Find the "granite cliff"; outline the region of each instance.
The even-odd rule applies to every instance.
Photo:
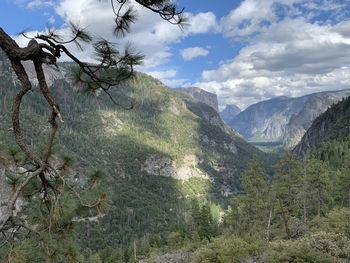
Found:
[[[206,104],[210,106],[218,112],[219,112],[217,95],[213,93],[206,91],[197,87],[185,87],[187,88],[182,88],[178,90],[190,96],[195,100]]]
[[[226,106],[220,113],[220,115],[222,118],[226,123],[230,123],[232,119],[236,117],[241,111],[241,109],[237,106],[233,104],[228,104],[230,105],[226,105]]]
[[[293,152],[302,158],[305,158],[311,151],[327,141],[334,140],[341,141],[350,139],[350,97],[348,97],[334,105],[325,112],[315,119],[311,126],[305,134],[299,143],[294,149]]]
[[[342,90],[340,91],[333,91],[316,93],[294,98],[284,97],[278,97],[252,105],[243,111],[230,121],[229,125],[243,136],[246,140],[256,142],[280,142],[285,148],[292,149],[300,140],[312,123],[314,119],[325,111],[333,104],[350,95],[350,90]]]

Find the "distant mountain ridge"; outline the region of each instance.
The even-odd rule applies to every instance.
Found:
[[[273,98],[269,100],[263,101],[250,106],[245,110],[240,113],[227,124],[242,135],[246,140],[256,142],[281,142],[285,148],[293,148],[300,140],[312,123],[314,119],[328,109],[332,104],[336,103],[345,97],[350,96],[350,90],[342,90],[338,91],[330,91],[315,93],[299,97],[292,98],[284,96]]]
[[[186,87],[178,89],[178,91],[182,92],[190,96],[194,99],[198,101],[206,104],[210,106],[216,110],[218,112],[219,112],[218,101],[217,95],[213,93],[206,91],[197,87]]]
[[[232,119],[236,117],[241,111],[241,109],[237,106],[233,104],[228,104],[220,113],[220,115],[222,118],[226,123],[230,123]]]

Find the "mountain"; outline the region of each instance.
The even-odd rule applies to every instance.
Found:
[[[311,126],[305,134],[299,144],[294,148],[293,152],[299,156],[304,158],[313,150],[321,146],[325,146],[323,144],[331,142],[333,140],[340,142],[345,145],[344,141],[350,141],[350,97],[348,97],[334,105],[325,112],[315,119]]]
[[[232,119],[238,115],[241,111],[241,109],[237,106],[233,104],[228,104],[230,105],[226,105],[226,107],[220,113],[220,115],[222,118],[226,123],[230,123]]]
[[[109,213],[97,221],[87,221],[83,223],[79,238],[82,247],[94,249],[102,248],[113,241],[119,240],[116,246],[128,244],[132,238],[162,233],[175,224],[185,221],[193,200],[208,200],[220,208],[226,205],[232,195],[240,190],[240,177],[252,156],[257,155],[267,164],[269,160],[263,153],[240,138],[222,121],[216,109],[180,91],[168,88],[158,80],[138,72],[136,80],[124,84],[114,91],[112,95],[121,105],[115,105],[103,93],[92,95],[80,93],[70,85],[65,72],[69,72],[70,64],[62,64],[59,76],[50,88],[61,105],[61,112],[65,121],[64,125],[60,125],[55,142],[55,156],[70,156],[77,161],[73,168],[77,179],[83,178],[90,170],[101,169],[107,174],[106,188],[110,193],[113,202]],[[46,137],[48,108],[36,86],[26,97],[21,108],[22,127],[29,143],[38,146],[36,151],[40,152],[42,142]],[[11,74],[3,71],[0,84],[0,153],[18,155],[11,130],[11,101],[18,87]],[[132,110],[127,110],[133,100],[136,104]]]
[[[313,120],[322,113],[329,107],[343,98],[350,95],[350,90],[342,90],[338,91],[322,92],[299,97],[293,98],[283,96],[260,102],[250,106],[239,114],[229,122],[229,125],[243,136],[246,140],[254,142],[268,142],[281,143],[286,148],[293,148],[300,140],[306,131],[311,125]]]
[[[184,88],[178,89],[179,91],[184,93],[190,96],[195,100],[206,104],[210,106],[218,112],[219,112],[217,95],[213,93],[211,93],[197,87],[188,87]]]

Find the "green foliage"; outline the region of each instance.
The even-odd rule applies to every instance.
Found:
[[[103,94],[96,96],[84,96],[63,81],[56,81],[51,89],[61,106],[61,111],[66,123],[60,126],[55,142],[55,156],[59,156],[64,162],[64,174],[69,175],[71,164],[77,172],[76,179],[80,184],[82,174],[91,174],[92,178],[87,183],[93,187],[94,176],[100,177],[100,173],[89,173],[94,170],[103,170],[105,174],[105,183],[86,192],[81,193],[82,202],[92,206],[104,192],[111,195],[112,203],[105,203],[105,209],[109,209],[109,213],[93,222],[83,221],[78,224],[78,241],[80,246],[96,251],[106,246],[117,247],[128,247],[131,241],[146,235],[160,235],[164,238],[168,234],[170,226],[175,224],[182,225],[189,224],[191,209],[191,199],[197,199],[201,203],[208,202],[211,207],[210,212],[217,222],[223,207],[228,203],[228,198],[222,194],[222,185],[229,186],[231,191],[240,188],[240,176],[253,152],[261,156],[261,153],[234,134],[225,132],[198,115],[208,112],[214,118],[218,114],[205,105],[196,105],[196,112],[189,111],[195,103],[188,97],[181,97],[177,92],[167,88],[157,80],[144,74],[136,73],[136,79],[122,85],[111,93],[121,106],[117,107]],[[173,179],[147,175],[141,168],[147,159],[152,156],[168,156],[178,167],[183,164],[185,155],[193,154],[203,161],[196,167],[212,176],[215,180],[213,184],[207,179],[195,178],[182,182]],[[46,139],[47,113],[46,102],[35,88],[26,98],[22,106],[22,114],[21,119],[26,138],[31,146],[40,145]],[[10,115],[11,103],[16,87],[10,79],[4,79],[0,85],[0,109],[2,113],[0,117],[0,145],[5,149],[15,144],[12,134],[7,131],[11,124]],[[232,170],[228,177],[213,168],[214,166],[227,167]],[[95,207],[81,212],[86,216],[96,212]],[[27,192],[31,193],[37,189],[35,180]],[[235,145],[237,153],[231,152],[227,146],[231,144]],[[25,161],[13,150],[13,154],[19,162]],[[124,110],[134,103],[132,110]],[[61,65],[67,68],[72,65],[67,64]],[[40,154],[40,147],[36,147],[36,151]]]
[[[246,239],[238,238],[232,235],[225,235],[214,239],[212,242],[201,247],[195,252],[192,258],[192,263],[219,263],[230,262],[235,263],[242,262],[242,260],[247,258],[256,256],[260,254],[264,248],[264,244],[256,239]]]
[[[58,197],[56,206],[49,202],[42,203],[29,197],[40,187],[40,182],[35,180],[25,189],[26,197],[32,206],[26,208],[23,212],[31,223],[37,225],[42,237],[25,231],[22,239],[17,241],[13,250],[8,245],[0,249],[0,255],[8,255],[13,262],[45,262],[49,255],[54,262],[133,262],[160,254],[179,251],[194,252],[192,262],[238,262],[266,257],[272,262],[339,262],[347,260],[349,231],[349,209],[336,207],[349,206],[350,140],[333,140],[316,149],[310,160],[301,161],[290,153],[283,157],[275,167],[275,174],[272,180],[262,167],[267,164],[266,157],[232,133],[226,133],[218,126],[212,125],[204,116],[215,117],[216,113],[184,96],[180,96],[149,76],[138,74],[136,81],[126,84],[113,94],[124,107],[130,106],[131,101],[136,101],[133,110],[118,109],[102,95],[88,98],[76,93],[65,83],[56,83],[53,90],[61,101],[63,115],[67,121],[59,130],[55,155],[60,157],[64,164],[63,171],[64,177],[68,182],[72,164],[77,173],[73,179],[80,184],[72,189],[60,181],[55,182],[63,188]],[[148,175],[141,169],[149,156],[165,156],[181,167],[187,154],[195,154],[201,161],[197,168],[208,173],[214,181],[201,178],[193,178],[184,182],[169,178]],[[42,98],[34,91],[23,106],[23,124],[26,135],[31,145],[39,145],[45,136],[46,112]],[[0,110],[6,114],[0,115],[0,146],[18,163],[26,162],[17,149],[10,147],[14,142],[12,136],[8,133],[10,100],[16,87],[9,81],[3,81],[0,91]],[[15,188],[18,183],[18,178],[7,172],[8,182]],[[238,193],[234,198],[224,197],[225,188]],[[229,203],[229,208],[222,223],[222,214]],[[228,147],[233,143],[237,149],[235,154]],[[79,181],[83,173],[88,175],[86,181]],[[254,152],[261,159],[262,164],[257,157],[251,158]],[[49,227],[51,234],[45,234]],[[40,154],[40,146],[36,150]],[[74,108],[66,107],[73,104]]]
[[[47,180],[50,189],[42,193],[43,198],[38,198],[37,193],[44,190],[39,179],[34,179],[23,191],[23,196],[26,202],[23,208],[19,213],[18,218],[13,219],[15,224],[22,226],[17,229],[15,238],[12,238],[8,233],[4,234],[1,240],[0,257],[0,262],[55,262],[59,263],[70,262],[83,262],[83,257],[81,254],[81,249],[76,240],[75,230],[78,222],[86,216],[99,216],[101,212],[107,212],[103,202],[108,202],[108,195],[104,195],[104,200],[98,195],[95,189],[101,188],[101,178],[96,178],[93,184],[87,184],[83,186],[76,186],[70,179],[65,177],[64,173],[57,172],[58,176]],[[94,204],[88,203],[84,203],[88,200],[93,200]],[[16,187],[15,183],[12,187]],[[55,191],[51,191],[54,187]]]
[[[211,237],[215,236],[215,235],[217,231],[216,227],[216,223],[213,218],[212,215],[210,205],[206,203],[201,206],[199,205],[197,201],[194,201],[192,205],[192,216],[194,221],[195,227],[196,230],[201,240],[205,238],[206,239],[210,242],[211,241]]]
[[[350,240],[350,210],[347,208],[334,208],[322,218],[321,218],[319,226],[313,226],[313,229],[320,229],[329,233],[342,234],[349,238]]]
[[[248,168],[242,177],[242,186],[244,194],[237,196],[232,199],[228,216],[226,221],[234,230],[236,234],[247,234],[255,236],[261,236],[265,231],[265,227],[267,226],[268,222],[270,202],[269,197],[269,188],[265,178],[266,176],[261,163],[255,155],[250,162]]]
[[[293,241],[280,241],[272,243],[266,261],[275,263],[292,262],[322,262],[326,263],[337,262],[347,262],[350,258],[350,246],[349,240],[344,236],[336,234],[329,234],[321,232],[320,233],[316,233],[304,238]]]
[[[95,255],[90,256],[87,262],[88,263],[103,263],[103,262],[98,254],[93,254]]]

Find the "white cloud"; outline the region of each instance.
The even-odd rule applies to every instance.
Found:
[[[346,21],[343,21],[336,25],[333,29],[333,31],[339,33],[344,37],[350,38],[350,20]]]
[[[56,12],[67,24],[72,21],[87,29],[93,36],[106,39],[117,44],[118,48],[122,49],[127,43],[132,43],[136,51],[141,51],[145,56],[144,64],[141,69],[146,70],[161,65],[170,61],[172,54],[170,49],[170,45],[181,41],[188,36],[195,34],[201,34],[216,30],[217,24],[215,15],[211,12],[192,14],[188,13],[189,22],[183,30],[179,27],[166,22],[156,14],[145,8],[143,8],[139,5],[135,5],[135,8],[138,13],[138,20],[131,27],[130,33],[124,38],[116,38],[113,34],[113,28],[115,17],[110,5],[110,1],[82,0],[62,0],[53,2],[48,0],[35,0],[28,2],[28,0],[16,0],[23,4],[33,7],[38,7],[41,5],[55,3],[54,8]],[[91,45],[83,45],[84,51],[80,52],[73,43],[69,48],[79,58],[83,60],[89,61],[93,60],[92,56],[93,52]],[[66,27],[64,24],[60,31],[65,31]],[[20,42],[27,42],[21,38]],[[61,60],[66,59],[63,56]]]
[[[221,26],[221,29],[225,36],[230,37],[242,37],[249,36],[254,33],[262,30],[263,26],[263,22],[267,23],[271,23],[276,20],[276,16],[273,11],[272,6],[275,1],[273,0],[266,0],[262,1],[256,0],[244,0],[239,6],[238,8],[234,9],[230,12],[228,16],[222,18],[220,26]]]
[[[220,31],[227,37],[235,39],[246,39],[258,33],[264,32],[272,25],[287,17],[295,19],[294,18],[302,17],[310,21],[324,12],[332,12],[332,17],[335,21],[342,19],[349,4],[348,0],[341,2],[337,0],[263,0],[243,0],[239,6],[231,11],[228,15],[222,18],[220,22]],[[321,21],[318,23],[327,22],[329,21]]]
[[[181,50],[180,54],[185,61],[189,61],[197,57],[206,56],[210,53],[209,52],[207,49],[200,47],[191,47],[193,48],[188,48]]]
[[[205,13],[198,13],[197,15],[189,14],[189,24],[190,24],[188,32],[193,34],[206,33],[212,30],[214,31],[217,30],[218,24],[217,26],[216,18],[215,14],[211,12],[207,12]]]
[[[48,20],[48,23],[52,25],[53,24],[55,23],[55,18],[52,16],[50,16]]]
[[[26,8],[32,9],[39,8],[46,8],[51,6],[51,8],[54,4],[52,0],[31,0],[33,1],[29,1],[26,5]]]
[[[175,77],[177,73],[176,70],[169,70],[165,71],[150,71],[146,73],[156,78],[160,79],[164,79],[171,78]]]
[[[183,87],[188,83],[188,79],[182,79],[175,78],[173,79],[164,79],[161,81],[165,82],[163,83],[169,87],[174,88],[179,88]]]
[[[190,22],[183,31],[178,27],[164,21],[159,16],[148,10],[137,5],[135,7],[138,13],[138,19],[134,25],[132,25],[130,34],[124,39],[116,39],[113,34],[113,22],[115,17],[111,9],[110,1],[82,0],[62,0],[56,9],[57,13],[64,18],[65,21],[74,21],[78,22],[83,26],[88,26],[88,30],[96,35],[100,36],[111,41],[121,43],[126,43],[130,41],[135,46],[136,50],[141,50],[146,57],[144,64],[145,69],[158,66],[169,61],[172,55],[169,47],[171,44],[179,42],[186,37],[193,34],[205,33],[215,29],[217,23],[215,15],[211,12],[194,14],[187,14]],[[83,54],[87,57],[92,53],[88,51]]]
[[[326,90],[336,90],[350,88],[350,37],[345,22],[334,25],[310,23],[302,19],[292,19],[288,18],[280,22],[275,23],[250,42],[246,47],[242,48],[235,58],[220,65],[219,69],[203,71],[201,82],[194,84],[209,91],[217,93],[221,105],[233,103],[243,108],[253,103],[276,96],[284,95],[291,96],[299,96],[310,93]]]
[[[167,70],[163,71],[151,71],[145,72],[148,74],[160,80],[166,85],[169,87],[182,87],[188,81],[187,79],[177,78],[176,79],[177,71],[175,70]]]

